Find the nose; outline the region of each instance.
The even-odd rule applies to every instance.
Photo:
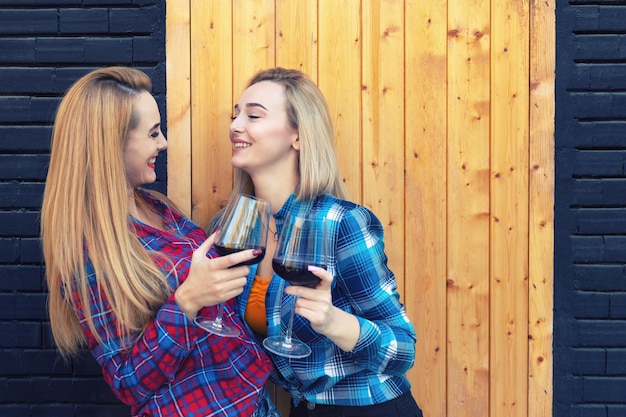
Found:
[[[241,121],[239,120],[241,119],[239,115],[232,119],[232,121],[230,125],[230,131],[233,132],[241,132],[243,129],[243,125]]]
[[[167,149],[168,145],[168,143],[167,139],[163,133],[161,132],[160,136],[159,134],[158,144],[157,144],[159,151]]]

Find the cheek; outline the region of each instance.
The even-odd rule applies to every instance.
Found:
[[[283,126],[279,126],[274,128],[266,130],[266,138],[275,142],[278,142],[287,146],[290,146],[296,135],[292,128],[286,128]]]

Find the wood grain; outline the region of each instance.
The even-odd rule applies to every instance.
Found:
[[[232,108],[250,77],[259,69],[277,66],[301,69],[318,83],[329,104],[336,134],[336,145],[341,172],[353,200],[372,209],[384,225],[386,250],[407,311],[418,336],[414,368],[408,373],[414,394],[427,417],[550,417],[552,408],[553,259],[555,0],[540,2],[460,0],[403,0],[168,0],[167,5],[168,194],[203,227],[229,196],[232,185],[231,151],[227,136]],[[290,399],[285,392],[268,383],[285,417],[288,413]]]

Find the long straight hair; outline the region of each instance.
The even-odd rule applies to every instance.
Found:
[[[151,81],[144,72],[126,67],[111,67],[92,71],[77,81],[68,91],[59,106],[54,123],[50,161],[43,200],[41,223],[41,233],[49,296],[49,312],[54,339],[63,356],[75,353],[86,340],[74,309],[82,309],[90,330],[101,344],[103,339],[95,330],[93,319],[90,314],[92,304],[85,267],[86,253],[93,266],[98,287],[111,307],[116,324],[117,335],[130,345],[134,336],[142,331],[171,291],[163,274],[156,266],[131,229],[128,210],[130,198],[135,198],[127,182],[123,162],[124,143],[129,131],[136,127],[138,121],[133,109],[138,95],[151,90]],[[70,296],[76,292],[78,301]]]
[[[247,88],[261,81],[270,81],[283,86],[285,92],[287,117],[292,128],[297,129],[300,143],[299,162],[300,183],[296,193],[296,198],[306,200],[313,199],[321,194],[328,193],[343,199],[348,199],[348,194],[340,174],[334,146],[334,136],[330,114],[327,103],[321,91],[311,80],[298,70],[277,67],[260,71],[252,77],[248,83]],[[250,176],[242,169],[234,168],[234,191],[250,194],[254,194],[254,186]]]

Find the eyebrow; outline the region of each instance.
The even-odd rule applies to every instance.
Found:
[[[156,129],[160,127],[161,123],[160,122],[155,124],[149,129],[152,130]]]
[[[269,110],[266,107],[259,103],[255,103],[253,102],[251,103],[247,103],[246,102],[245,107],[249,108],[252,107],[259,107],[267,111]],[[239,110],[239,106],[237,103],[234,107],[235,110]]]

